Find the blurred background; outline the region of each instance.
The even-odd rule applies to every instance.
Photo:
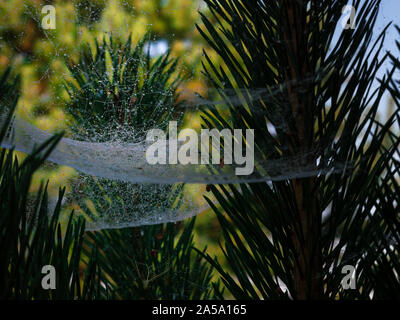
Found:
[[[201,71],[202,49],[208,50],[207,45],[196,29],[196,23],[200,22],[199,11],[208,14],[203,1],[195,0],[118,0],[114,1],[96,0],[49,1],[35,0],[24,1],[20,0],[6,1],[0,0],[0,69],[4,70],[8,66],[12,66],[14,73],[21,73],[22,85],[21,96],[16,114],[42,129],[53,132],[59,129],[67,129],[66,117],[63,111],[67,97],[63,84],[71,76],[64,63],[66,58],[77,60],[79,49],[88,43],[93,45],[96,38],[100,40],[107,34],[112,34],[113,38],[125,41],[131,33],[134,44],[147,33],[151,32],[146,44],[151,56],[156,57],[170,49],[171,57],[179,59],[178,72],[183,79],[181,97],[185,99],[185,92],[198,92],[202,93],[206,90],[207,82]],[[50,163],[37,172],[32,187],[32,192],[36,192],[41,182],[49,179],[49,193],[54,202],[57,198],[59,186],[66,186],[68,191],[68,180],[76,174],[72,168]],[[218,251],[219,227],[214,215],[208,210],[199,215],[196,225],[195,243],[200,247],[207,246],[211,256]],[[41,12],[43,7],[49,4],[56,8],[56,29],[42,29],[42,20],[45,15]],[[200,129],[200,120],[196,113],[185,113],[184,125]],[[209,49],[208,51],[213,59],[217,59]],[[198,193],[192,197],[199,198],[203,195]]]

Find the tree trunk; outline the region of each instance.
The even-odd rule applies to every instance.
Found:
[[[282,68],[284,74],[288,92],[288,104],[292,118],[289,125],[288,144],[291,156],[300,156],[300,165],[316,166],[314,135],[314,123],[311,108],[314,92],[313,86],[307,80],[312,74],[315,69],[310,62],[309,33],[306,12],[306,4],[300,0],[281,0],[283,40],[285,44],[286,54],[281,56],[287,61],[282,61]],[[294,299],[319,299],[323,297],[322,274],[322,265],[320,241],[321,225],[321,217],[319,209],[318,192],[318,178],[314,177],[295,179],[291,181],[294,194],[294,205],[289,209],[292,222],[291,226],[294,261],[293,268],[293,279]]]

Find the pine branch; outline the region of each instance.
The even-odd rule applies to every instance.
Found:
[[[48,207],[47,185],[41,186],[33,201],[29,193],[33,174],[40,167],[62,137],[62,133],[55,135],[43,144],[37,147],[20,163],[12,150],[0,149],[0,269],[1,273],[0,282],[0,298],[5,299],[72,299],[99,299],[105,297],[106,292],[99,284],[100,275],[97,270],[95,257],[84,257],[82,244],[85,227],[85,221],[81,219],[73,220],[72,212],[64,231],[61,227],[61,203],[66,189],[60,190],[58,201],[51,216]],[[2,98],[0,105],[1,116],[8,111],[8,115],[1,125],[1,142],[9,128],[11,117],[15,109],[19,94],[19,87],[18,76],[14,81],[9,81],[9,71],[5,71],[0,80],[0,91]],[[48,290],[42,287],[42,268],[47,265],[52,265],[56,272],[56,290]],[[90,266],[83,275],[84,285],[81,285],[82,276],[80,271],[86,258]]]
[[[210,299],[214,294],[211,285],[211,268],[201,257],[201,255],[191,250],[193,239],[194,219],[181,227],[172,223],[147,226],[131,227],[138,215],[148,215],[148,222],[154,221],[151,211],[159,205],[161,210],[170,210],[182,197],[183,186],[145,185],[118,182],[84,176],[84,186],[82,192],[88,196],[78,202],[85,215],[98,220],[104,219],[105,224],[118,229],[105,230],[88,233],[88,242],[95,244],[100,251],[99,259],[102,270],[108,279],[108,283],[118,298],[126,299]],[[178,61],[169,58],[169,53],[153,60],[144,49],[146,36],[133,47],[130,36],[124,44],[112,38],[104,38],[102,44],[95,40],[95,52],[91,51],[90,47],[80,53],[79,62],[69,61],[69,68],[74,79],[66,85],[71,98],[66,111],[75,119],[71,126],[75,137],[100,142],[111,140],[115,137],[124,142],[144,141],[146,130],[154,128],[167,129],[169,121],[174,120],[180,122],[182,118],[179,108],[177,89],[181,79],[174,76]],[[87,198],[94,204],[94,210],[85,205]],[[106,56],[111,57],[111,65],[107,61]]]
[[[390,297],[399,285],[390,278],[383,284],[377,282],[382,268],[395,268],[397,253],[385,264],[391,255],[387,251],[380,253],[383,246],[387,248],[390,225],[394,236],[399,231],[384,217],[387,211],[393,220],[398,208],[395,204],[398,189],[397,164],[394,158],[400,139],[391,129],[393,122],[399,119],[399,107],[387,122],[379,123],[376,119],[377,111],[389,86],[392,96],[398,96],[398,87],[393,87],[393,70],[382,80],[379,89],[372,89],[378,71],[389,56],[381,55],[386,27],[373,44],[372,36],[381,1],[352,1],[357,13],[356,30],[342,30],[337,41],[333,43],[334,34],[347,1],[291,1],[287,0],[255,1],[205,0],[217,23],[212,25],[206,16],[201,16],[204,26],[198,30],[225,62],[218,70],[206,53],[205,72],[220,91],[230,113],[230,120],[222,121],[218,108],[210,108],[203,114],[207,126],[220,129],[232,123],[230,128],[255,129],[256,159],[286,159],[291,156],[298,156],[302,165],[310,165],[317,170],[325,167],[344,168],[342,172],[319,174],[309,178],[289,179],[271,182],[210,187],[221,207],[210,202],[222,226],[225,242],[224,253],[233,271],[233,275],[228,274],[217,261],[208,256],[209,262],[220,272],[223,281],[235,298],[312,299],[358,298],[369,299],[371,294],[380,288],[380,295]],[[340,270],[347,264],[357,267],[357,290],[344,290],[340,282],[344,276]],[[235,90],[245,103],[236,107],[227,95],[223,94],[226,89]],[[255,88],[278,93],[253,98],[251,90]],[[382,267],[374,265],[378,258],[382,263]],[[394,142],[388,146],[385,141]]]

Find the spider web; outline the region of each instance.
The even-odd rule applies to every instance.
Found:
[[[204,192],[205,184],[230,184],[266,182],[325,175],[347,173],[352,167],[351,163],[327,161],[323,163],[311,152],[297,154],[291,157],[281,157],[273,159],[265,158],[263,154],[254,153],[254,172],[249,175],[237,175],[235,169],[239,166],[235,164],[149,164],[145,155],[151,143],[145,140],[130,143],[122,142],[117,139],[105,142],[82,141],[64,137],[48,157],[48,161],[75,168],[79,175],[70,181],[71,191],[67,196],[67,202],[79,204],[88,220],[88,229],[117,228],[179,221],[198,214],[206,210],[208,205],[202,198],[194,202],[194,195]],[[42,130],[22,119],[15,117],[9,129],[9,133],[0,146],[28,153],[32,151],[34,147],[43,143],[51,137],[53,133]],[[196,108],[200,105],[220,105],[221,101],[206,100],[196,95],[195,100],[185,104],[185,108]],[[233,99],[233,105],[242,105],[240,95],[233,95],[233,90],[226,90],[225,94],[229,94]],[[184,143],[180,140],[166,140],[166,148],[175,143],[180,148]],[[260,99],[261,89],[249,93],[256,99]],[[214,149],[220,146],[211,139],[213,143],[209,151],[209,160]],[[268,96],[276,95],[270,90],[263,90],[269,92]],[[125,133],[121,132],[115,135],[117,137]],[[200,158],[204,155],[199,153],[196,157]]]
[[[67,204],[78,203],[82,213],[89,220],[88,229],[119,228],[179,221],[198,214],[208,209],[208,204],[198,195],[205,193],[207,184],[230,184],[267,182],[334,174],[347,174],[352,168],[352,163],[345,161],[334,161],[330,158],[322,160],[320,156],[323,150],[304,151],[292,152],[291,156],[270,157],[263,153],[254,153],[254,172],[249,175],[236,175],[238,165],[220,164],[160,164],[150,165],[145,156],[150,144],[143,137],[146,132],[137,132],[133,143],[122,142],[118,137],[132,133],[121,130],[112,133],[113,138],[63,137],[47,161],[77,169],[77,176],[70,179],[71,190],[66,199]],[[190,90],[182,90],[186,100],[181,106],[184,113],[193,113],[205,110],[218,110],[222,112],[235,112],[235,108],[245,108],[250,114],[270,120],[266,125],[271,136],[275,136],[277,131],[289,132],[286,119],[285,108],[280,109],[280,113],[254,106],[259,100],[264,104],[270,101],[284,106],[289,104],[282,95],[283,90],[291,83],[282,83],[270,88],[234,89],[230,88],[220,89],[208,88],[206,98]],[[54,132],[44,130],[17,116],[12,123],[7,138],[1,143],[2,147],[30,153],[35,145],[41,144],[52,136]],[[44,37],[55,52],[55,58],[62,58],[68,54],[61,44],[56,42],[52,31],[43,30]],[[38,9],[25,5],[27,15],[39,24],[41,15]],[[294,84],[300,88],[322,80],[322,75],[313,75],[299,83]],[[38,82],[55,75],[52,65],[48,63]],[[118,29],[102,31],[126,35],[126,30]],[[172,144],[182,146],[183,142],[170,140],[165,143],[167,147]],[[122,1],[123,5],[133,8],[129,1]],[[107,7],[107,1],[98,1]],[[4,119],[5,113],[0,116],[0,121]],[[255,131],[255,140],[260,132]],[[67,74],[61,74],[60,77],[67,77]],[[219,146],[213,145],[211,149]]]

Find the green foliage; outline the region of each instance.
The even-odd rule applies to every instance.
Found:
[[[138,228],[127,228],[116,230],[108,230],[90,233],[90,238],[102,252],[100,259],[100,263],[104,272],[111,278],[110,285],[113,291],[120,299],[161,299],[166,300],[209,299],[213,297],[213,289],[211,285],[211,269],[204,261],[200,255],[192,251],[193,241],[193,231],[195,219],[193,219],[185,225],[183,232],[179,235],[179,224],[172,224],[146,226]]]
[[[256,159],[276,160],[297,157],[299,164],[316,169],[336,169],[322,174],[262,183],[209,186],[219,204],[209,201],[221,225],[225,242],[222,249],[231,270],[200,250],[192,251],[194,219],[184,224],[167,224],[127,228],[124,220],[118,229],[85,232],[85,220],[71,213],[64,230],[61,220],[61,205],[65,190],[60,190],[56,208],[49,210],[47,187],[42,185],[33,200],[29,194],[33,174],[42,164],[62,136],[57,134],[20,163],[12,151],[0,150],[0,297],[11,299],[99,299],[106,298],[135,299],[201,299],[222,298],[217,284],[211,285],[212,267],[216,268],[230,294],[237,299],[376,299],[399,298],[400,194],[399,134],[392,129],[395,122],[399,123],[400,83],[393,75],[400,63],[394,55],[382,53],[384,32],[372,43],[372,35],[381,0],[352,1],[358,15],[356,30],[341,30],[338,40],[334,37],[346,0],[261,1],[206,0],[212,16],[202,15],[204,26],[198,30],[226,65],[219,67],[207,53],[204,68],[211,83],[218,88],[230,112],[229,118],[215,107],[204,110],[203,120],[209,128],[255,129]],[[134,47],[130,38],[124,43],[108,38],[80,50],[78,61],[69,60],[66,65],[74,78],[65,85],[70,97],[66,110],[70,119],[69,127],[74,138],[102,142],[117,139],[123,142],[141,141],[146,130],[156,127],[166,129],[169,120],[181,120],[177,91],[180,79],[173,76],[177,70],[177,62],[167,54],[153,61],[143,47],[147,36]],[[166,207],[180,200],[183,186],[143,186],[80,175],[84,182],[73,187],[89,196],[78,203],[88,219],[109,216],[113,212],[129,220],[140,211],[140,205],[151,200]],[[42,35],[37,26],[39,16],[16,7],[15,14],[28,19],[25,28],[8,26],[1,32],[8,45],[2,46],[1,63],[8,63],[10,51],[23,52],[27,60],[38,56],[46,63],[36,62],[39,79],[46,73],[52,59],[48,45],[36,40]],[[76,1],[78,27],[72,23],[72,29],[67,50],[59,50],[61,35],[54,32],[55,56],[65,51],[72,54],[83,30],[87,40],[87,27],[96,28],[106,20],[103,15],[118,11],[118,17],[124,17],[118,6],[98,1],[86,8],[87,1]],[[0,140],[14,133],[7,128],[18,100],[19,79],[8,81],[10,70],[0,76]],[[162,20],[155,14],[156,30],[169,34],[179,30],[179,37],[185,37],[184,19],[172,19],[166,14]],[[57,290],[43,290],[41,267],[49,264],[55,266],[57,273]],[[343,290],[341,268],[346,265],[356,266],[356,290]],[[381,122],[376,118],[386,92],[391,94],[396,107],[389,119]],[[389,57],[394,65],[375,90],[374,82],[378,71]],[[159,0],[140,2],[140,6],[155,8],[154,12],[177,5],[173,0],[164,5]],[[242,99],[243,105],[235,105],[224,89],[233,89]],[[57,80],[46,75],[38,88],[38,92],[46,93],[46,80],[60,82],[56,71]],[[125,10],[133,13],[137,1],[123,1]],[[269,93],[255,98],[252,90]],[[10,5],[5,2],[0,8],[8,13]],[[122,19],[111,20],[121,29]],[[66,13],[71,9],[66,1],[62,3]],[[55,90],[60,95],[60,85]]]
[[[216,206],[209,200],[222,226],[225,242],[223,251],[232,270],[231,274],[208,255],[208,260],[219,272],[226,287],[235,298],[242,299],[334,299],[338,298],[367,299],[398,298],[399,286],[399,164],[394,156],[398,154],[400,138],[392,129],[393,122],[399,119],[398,84],[393,81],[391,69],[376,90],[372,84],[387,55],[381,55],[385,29],[373,44],[372,35],[381,0],[352,1],[357,13],[356,30],[343,30],[333,44],[334,34],[347,1],[247,1],[205,0],[217,23],[213,24],[203,15],[204,28],[198,28],[209,44],[223,59],[225,66],[217,68],[206,55],[205,70],[221,94],[231,113],[231,122],[222,117],[218,109],[210,108],[204,114],[204,120],[208,127],[255,129],[256,159],[284,159],[299,155],[300,164],[311,165],[315,168],[346,168],[338,172],[272,182],[210,187],[220,206]],[[377,110],[389,84],[397,107],[390,119],[383,123],[376,121]],[[357,290],[343,290],[341,283],[344,276],[341,271],[344,265],[355,265]],[[235,89],[245,102],[238,106],[233,105],[230,97],[224,94],[224,89]],[[255,88],[274,93],[254,99],[251,91]],[[276,133],[271,131],[268,123],[275,128]]]
[[[66,86],[71,99],[66,112],[71,115],[75,121],[70,126],[76,136],[82,135],[87,138],[100,142],[107,141],[117,137],[122,141],[131,142],[143,135],[145,130],[156,127],[165,130],[172,119],[177,120],[181,117],[177,111],[177,105],[171,109],[171,105],[177,101],[176,91],[179,84],[179,78],[172,79],[172,75],[176,69],[177,61],[170,59],[168,54],[160,57],[155,61],[151,61],[150,57],[144,49],[145,37],[133,48],[131,37],[123,44],[119,42],[114,42],[111,36],[108,43],[104,37],[102,44],[95,40],[95,52],[93,53],[89,45],[82,50],[78,63],[68,61],[68,67],[76,83],[70,81]]]
[[[101,142],[115,139],[124,142],[144,141],[146,131],[152,128],[167,129],[169,120],[181,120],[177,91],[180,78],[172,78],[178,62],[170,59],[168,54],[161,56],[154,61],[144,49],[144,39],[133,47],[130,36],[125,43],[115,41],[111,37],[100,44],[96,41],[94,52],[88,47],[82,51],[78,63],[69,62],[69,68],[74,80],[67,84],[67,89],[71,98],[66,110],[74,120],[70,126],[75,137],[85,137],[90,140]],[[90,241],[101,249],[101,265],[110,285],[117,296],[124,299],[169,299],[210,298],[212,293],[211,283],[211,269],[197,252],[192,252],[194,219],[181,230],[172,224],[138,227],[99,231],[90,233]],[[112,227],[124,227],[134,224],[135,216],[148,213],[157,204],[160,210],[168,210],[182,195],[183,186],[143,185],[120,182],[113,182],[106,179],[95,179],[89,176],[81,176],[85,183],[78,183],[94,206],[94,210],[85,204],[86,198],[78,203],[88,217],[95,218],[104,217],[106,228],[109,217],[113,219]]]
[[[0,31],[0,66],[4,67],[11,64],[23,77],[20,105],[25,105],[30,116],[35,117],[35,124],[51,130],[64,128],[64,117],[60,102],[64,93],[63,83],[64,77],[60,76],[68,72],[62,62],[65,56],[76,58],[81,45],[105,34],[112,34],[117,38],[126,39],[128,33],[133,33],[135,41],[143,36],[151,25],[152,37],[149,41],[167,39],[173,55],[182,57],[180,71],[190,77],[190,84],[199,85],[201,50],[205,43],[193,27],[198,18],[197,10],[201,2],[200,0],[171,0],[166,2],[162,0],[122,0],[118,1],[96,0],[49,1],[45,0],[16,0],[12,1],[0,1],[0,14],[8,19],[2,19]],[[45,15],[41,13],[42,8],[49,4],[56,8],[56,29],[44,30],[41,25],[42,20]]]
[[[96,251],[93,251],[93,256],[88,259],[83,253],[83,243],[85,227],[85,222],[82,218],[75,220],[72,212],[63,234],[60,221],[61,204],[65,189],[60,190],[59,197],[53,212],[49,210],[48,205],[47,186],[42,186],[34,199],[30,197],[29,190],[34,172],[39,168],[61,138],[63,134],[56,134],[42,145],[35,148],[32,152],[21,164],[12,150],[1,149],[0,154],[0,276],[0,298],[5,299],[87,299],[101,298],[105,294],[105,290],[100,286],[100,274],[95,260]],[[12,82],[8,81],[9,69],[2,76],[0,82],[1,104],[0,108],[1,114],[8,113],[7,119],[2,123],[0,141],[8,134],[7,130],[18,99],[18,78]],[[44,290],[41,283],[43,276],[41,268],[46,265],[51,265],[55,267],[56,273],[56,290]],[[87,267],[82,280],[81,275],[81,264],[86,261]]]

